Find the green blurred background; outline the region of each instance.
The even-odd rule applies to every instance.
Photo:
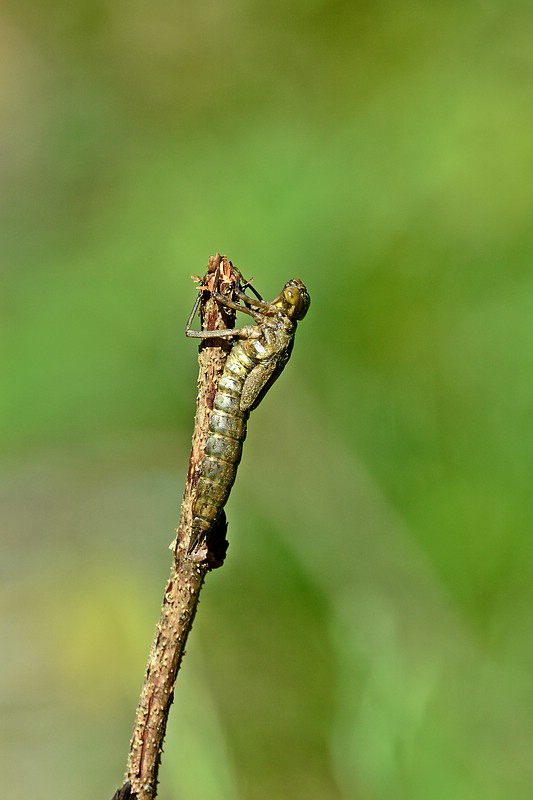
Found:
[[[223,252],[271,298],[290,277],[302,277],[313,297],[287,372],[252,417],[241,470],[227,509],[231,545],[226,566],[208,577],[179,681],[160,776],[160,800],[394,800],[530,799],[533,785],[533,544],[532,540],[533,394],[533,5],[520,0],[350,2],[339,0],[201,0],[197,3],[93,0],[5,0],[0,15],[2,356],[1,431],[2,615],[0,771],[4,798],[109,799],[122,780],[134,713],[171,556],[167,549],[177,523],[194,415],[197,347],[182,334],[195,291],[189,276],[203,273],[210,253]]]

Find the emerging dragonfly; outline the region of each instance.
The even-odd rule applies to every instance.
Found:
[[[200,301],[198,297],[187,323],[186,336],[196,338],[226,338],[234,340],[222,374],[219,380],[209,424],[209,433],[205,446],[193,509],[192,531],[187,553],[193,557],[202,541],[220,520],[235,479],[247,430],[247,422],[250,412],[257,407],[269,389],[282,372],[291,355],[297,323],[307,314],[311,299],[300,278],[288,281],[278,296],[271,303],[264,300],[233,266],[234,282],[230,299],[220,292],[220,265],[218,265],[209,291],[219,305],[250,315],[256,324],[236,329],[193,331],[190,327]],[[250,287],[256,297],[251,297],[243,290]]]

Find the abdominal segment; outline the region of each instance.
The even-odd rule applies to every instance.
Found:
[[[243,385],[248,374],[255,364],[237,344],[230,353],[218,385],[209,424],[209,434],[205,445],[204,452],[193,510],[192,532],[190,549],[195,547],[201,537],[209,531],[227,501],[235,479],[242,452],[242,448],[246,435],[246,427],[249,411],[241,411],[240,404]]]

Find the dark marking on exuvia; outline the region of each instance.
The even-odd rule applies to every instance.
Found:
[[[117,790],[112,799],[113,800],[136,800],[137,794],[131,792],[131,782],[128,780]]]

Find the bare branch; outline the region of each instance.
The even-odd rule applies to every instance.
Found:
[[[157,794],[157,778],[169,711],[173,700],[175,683],[187,640],[194,618],[202,585],[208,571],[222,564],[227,546],[225,539],[225,517],[221,514],[221,519],[209,535],[204,547],[191,558],[187,554],[191,534],[192,510],[216,389],[231,343],[222,339],[207,339],[200,344],[197,406],[191,452],[176,540],[172,546],[174,557],[150,654],[143,687],[137,709],[125,781],[123,785],[115,794],[113,800],[153,800]],[[199,307],[203,330],[220,330],[234,327],[235,312],[221,306],[205,290]],[[208,271],[199,289],[212,288],[213,276],[218,266],[223,285],[235,285],[235,278],[231,262],[217,254],[209,259]]]

